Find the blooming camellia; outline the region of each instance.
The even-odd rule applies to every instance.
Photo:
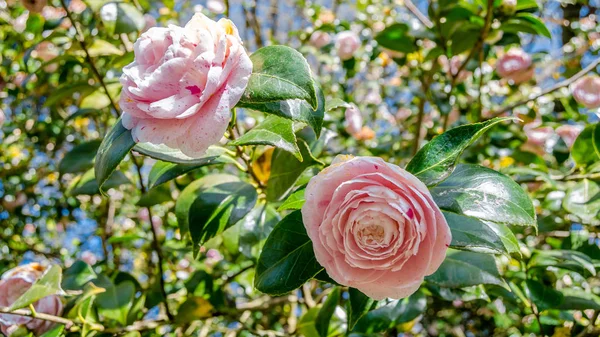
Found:
[[[356,288],[368,296],[378,300],[386,298],[402,298],[410,295],[418,289],[426,275],[434,273],[442,263],[451,240],[451,234],[447,222],[424,184],[415,177],[401,168],[374,157],[338,156],[330,166],[311,179],[305,191],[306,201],[302,209],[303,222],[311,239],[317,261],[324,267],[330,277],[340,284]]]
[[[336,44],[337,53],[341,60],[347,60],[353,57],[354,54],[361,44],[359,37],[355,33],[351,31],[343,31],[338,34],[336,38]]]
[[[6,272],[2,277],[0,281],[0,307],[8,307],[27,291],[38,278],[42,276],[45,268],[39,264],[35,263],[29,264],[17,267]],[[0,330],[7,336],[20,326],[24,326],[38,336],[49,330],[53,327],[54,323],[30,317],[5,314],[0,314]],[[63,309],[63,304],[60,298],[55,295],[42,298],[33,304],[35,311],[39,313],[43,313],[58,316],[62,315]]]
[[[532,65],[532,61],[531,56],[519,48],[512,48],[497,60],[496,70],[499,76],[513,82],[515,84],[519,84],[530,80],[534,74],[534,68]]]
[[[224,18],[216,22],[198,12],[184,27],[170,25],[166,28],[154,27],[141,35],[134,45],[135,61],[125,67],[120,80],[123,85],[120,103],[123,110],[122,120],[124,127],[131,130],[134,141],[166,145],[180,150],[185,154],[192,157],[200,157],[210,145],[217,143],[222,137],[228,125],[231,114],[230,110],[240,99],[248,83],[252,70],[252,62],[244,49],[236,26],[229,20]]]
[[[600,77],[591,75],[588,75],[576,81],[572,86],[571,90],[574,97],[576,101],[588,108],[592,109],[600,107]]]

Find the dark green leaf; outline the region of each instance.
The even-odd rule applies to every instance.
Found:
[[[305,141],[298,138],[298,145],[304,160],[301,162],[288,152],[277,149],[274,151],[271,163],[271,173],[267,185],[266,193],[268,201],[277,201],[281,200],[289,193],[300,176],[306,169],[320,163],[312,155]]]
[[[589,291],[585,291],[580,289],[571,289],[564,289],[560,292],[562,292],[563,299],[562,303],[558,307],[558,309],[563,310],[581,310],[581,311],[589,309],[596,310],[596,311],[600,310],[600,297],[594,294]]]
[[[302,161],[302,157],[296,142],[296,137],[294,133],[293,124],[292,120],[272,115],[266,118],[263,122],[243,135],[235,141],[229,143],[229,145],[271,145],[291,153],[295,156],[297,160]]]
[[[76,146],[64,156],[59,165],[59,174],[71,173],[84,172],[93,167],[93,161],[101,142],[100,140],[94,140],[92,141],[86,142]]]
[[[594,181],[587,179],[583,179],[568,189],[562,203],[564,209],[574,215],[580,218],[583,222],[588,223],[597,217],[598,213],[600,210],[600,186]]]
[[[495,118],[482,123],[478,123],[460,126],[450,130],[434,138],[422,148],[417,153],[405,168],[416,176],[428,186],[434,185],[446,179],[452,172],[460,156],[464,150],[474,142],[485,132],[493,126],[501,122],[513,119],[514,118]]]
[[[460,164],[449,178],[432,189],[431,193],[436,203],[440,208],[479,219],[499,223],[523,226],[536,226],[536,220],[535,210],[531,201],[526,193],[521,187],[508,177],[496,171],[480,166],[468,164]]]
[[[443,214],[452,232],[452,241],[450,245],[451,248],[484,253],[493,253],[497,254],[507,252],[501,239],[494,230],[490,228],[486,222],[470,217],[457,214],[451,212],[443,211]]]
[[[98,184],[94,176],[94,170],[89,170],[84,174],[76,179],[72,182],[68,189],[68,194],[72,196],[83,195],[92,195],[99,194],[100,192]],[[129,179],[120,171],[114,171],[106,181],[104,185],[104,189],[108,190],[112,188],[115,188],[121,185],[130,183]]]
[[[212,174],[193,182],[185,188],[177,199],[176,208],[176,213],[182,235],[189,233],[193,242],[195,252],[207,240],[222,232],[243,218],[255,205],[257,198],[257,192],[253,186],[240,180],[234,176],[223,174]]]
[[[69,268],[65,270],[63,279],[62,284],[62,288],[68,290],[79,290],[83,289],[86,284],[90,281],[96,278],[96,274],[91,266],[86,263],[82,261],[75,261]]]
[[[571,151],[571,155],[576,164],[580,167],[584,168],[599,161],[600,159],[600,152],[596,143],[596,139],[600,139],[600,133],[597,137],[595,129],[600,129],[595,127],[595,125],[588,125],[579,135],[573,144]]]
[[[534,253],[528,264],[532,268],[540,268],[553,267],[575,271],[583,275],[587,274],[596,275],[595,267],[590,257],[581,252],[570,250],[536,250]]]
[[[319,311],[315,321],[315,327],[320,337],[328,337],[329,326],[332,317],[339,302],[340,298],[340,287],[335,287],[333,291],[328,295],[325,302]]]
[[[351,106],[352,105],[338,98],[334,98],[332,99],[328,99],[325,104],[325,111],[327,112],[340,108],[347,108]]]
[[[150,189],[145,193],[141,196],[136,205],[140,207],[150,207],[155,205],[164,203],[172,200],[171,192],[170,188],[166,185],[162,185]]]
[[[529,279],[527,279],[526,282],[529,297],[536,306],[540,312],[549,309],[556,308],[562,303],[563,299],[563,294],[560,292],[537,281]]]
[[[459,288],[484,284],[492,284],[501,286],[505,286],[505,283],[498,271],[494,257],[490,255],[478,253],[462,251],[449,251],[446,258],[438,270],[430,276],[426,277],[426,280],[442,287]]]
[[[539,7],[536,0],[517,0],[517,4],[516,9],[518,11],[532,9],[538,9]]]
[[[241,99],[241,103],[260,103],[273,102],[294,99],[300,99],[305,100],[310,103],[313,108],[317,108],[318,100],[314,82],[312,78],[310,68],[305,58],[297,51],[289,47],[280,45],[275,45],[261,48],[252,54],[250,58],[253,64],[253,72],[251,76],[247,87]]]
[[[97,295],[96,300],[99,314],[103,315],[105,317],[116,321],[123,325],[127,324],[127,317],[135,295],[135,285],[130,281],[123,282],[115,286],[105,275],[100,275],[94,283],[106,290],[106,291]]]
[[[187,323],[198,320],[204,319],[211,316],[210,314],[213,309],[213,307],[209,301],[201,297],[194,297],[189,298],[181,305],[175,318],[175,320],[178,324]]]
[[[354,288],[350,287],[348,291],[349,293],[348,310],[347,308],[348,318],[348,330],[352,330],[361,317],[368,313],[377,301],[370,298],[358,290]]]
[[[395,51],[406,53],[410,53],[416,50],[416,46],[412,37],[408,34],[409,28],[407,24],[401,23],[396,23],[392,25],[387,27],[376,36],[375,39],[379,45],[385,48]]]
[[[294,211],[277,224],[265,243],[257,264],[255,280],[255,286],[259,291],[271,295],[281,295],[296,289],[317,274],[323,269],[316,260],[310,239],[306,233],[302,220],[301,211]]]
[[[542,20],[533,14],[529,13],[518,13],[515,17],[508,20],[501,25],[499,29],[505,32],[510,33],[518,33],[520,32],[533,34],[537,35],[541,35],[546,37],[551,38],[551,33]]]
[[[105,191],[104,186],[103,186],[122,160],[133,147],[134,147],[135,143],[131,135],[131,131],[126,129],[123,125],[120,118],[103,140],[97,153],[95,165],[95,174],[96,180],[101,191]]]
[[[30,288],[13,302],[7,310],[11,311],[22,308],[34,303],[45,297],[58,294],[62,294],[65,292],[61,289],[62,269],[57,265],[51,265],[44,273]]]
[[[394,301],[369,312],[361,318],[352,331],[372,334],[386,330],[403,323],[409,322],[415,319],[425,311],[427,304],[427,300],[423,292],[419,291],[408,297],[400,300]]]
[[[53,328],[41,335],[41,337],[58,337],[63,335],[63,333],[65,326],[63,325],[57,325],[53,327]]]
[[[301,209],[305,201],[304,195],[305,193],[305,189],[303,188],[299,190],[290,195],[278,209],[278,211],[289,210],[296,210]]]

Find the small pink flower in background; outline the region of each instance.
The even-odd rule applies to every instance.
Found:
[[[379,89],[375,89],[370,89],[364,98],[364,102],[368,104],[378,105],[382,103],[382,99],[381,94]]]
[[[586,107],[590,109],[594,109],[600,107],[600,77],[595,75],[588,75],[581,78],[574,83],[571,87],[572,94],[576,101]]]
[[[353,104],[345,110],[345,116],[344,125],[345,129],[349,134],[353,136],[357,134],[362,130],[363,124],[363,118],[361,113],[357,106]]]
[[[347,60],[353,57],[354,54],[358,49],[361,45],[361,42],[359,38],[354,32],[350,31],[344,31],[339,33],[338,32],[336,39],[336,43],[337,53],[341,60]]]
[[[155,27],[142,34],[134,45],[135,61],[123,68],[123,74],[120,80],[123,85],[120,102],[123,113],[123,126],[131,130],[134,141],[165,145],[179,150],[191,157],[201,157],[208,147],[219,142],[227,128],[231,114],[230,110],[240,99],[247,85],[252,69],[252,62],[244,49],[236,27],[229,19],[221,19],[216,22],[197,12],[184,28],[172,25],[167,28]]]
[[[496,65],[496,71],[499,76],[513,82],[515,84],[519,84],[528,81],[533,78],[534,72],[534,68],[532,65],[532,61],[531,56],[519,48],[512,48],[499,58]]]
[[[81,260],[88,264],[92,266],[96,264],[98,259],[96,255],[93,252],[89,251],[84,251],[81,255]]]
[[[555,132],[560,136],[569,148],[572,146],[576,139],[582,131],[583,130],[583,126],[579,125],[573,125],[565,124],[567,125],[562,125],[557,128],[556,128]]]
[[[39,264],[35,263],[20,266],[5,272],[0,280],[0,307],[8,307],[29,289],[34,282],[43,275],[45,268]],[[0,330],[4,335],[9,335],[9,331],[13,330],[19,326],[24,326],[38,336],[49,330],[53,327],[54,323],[29,317],[6,314],[0,314]],[[53,295],[41,299],[33,304],[36,312],[58,316],[62,315],[63,308],[63,304],[59,296]]]
[[[208,0],[206,6],[208,10],[214,14],[222,14],[225,12],[226,8],[225,4],[223,0]]]
[[[29,16],[29,12],[28,14],[27,12],[22,14],[15,19],[13,23],[13,27],[14,31],[18,33],[22,33],[25,30],[27,21]]]
[[[321,48],[331,43],[331,37],[328,33],[321,31],[317,30],[311,34],[309,42],[310,42],[310,44],[317,48]]]
[[[59,56],[59,50],[55,45],[48,41],[44,41],[37,45],[35,49],[36,57],[43,61],[45,63]],[[44,71],[49,72],[55,72],[58,68],[58,64],[59,63],[55,62],[44,67]]]
[[[439,58],[439,62],[445,72],[449,73],[453,76],[456,76],[456,83],[461,83],[463,82],[472,75],[472,72],[462,69],[458,75],[458,73],[464,61],[464,58],[458,55],[457,55],[448,60],[447,56],[443,56]]]
[[[302,209],[303,222],[311,239],[317,261],[324,267],[330,277],[340,284],[356,288],[374,299],[401,298],[411,295],[419,288],[425,276],[433,273],[438,269],[445,257],[447,248],[451,241],[451,234],[446,221],[424,184],[415,177],[401,168],[375,157],[338,156],[330,166],[311,179],[306,189],[306,202]]]
[[[28,10],[35,13],[40,13],[44,7],[47,3],[47,0],[21,0],[22,5]]]
[[[218,250],[214,249],[209,249],[206,253],[206,263],[210,265],[213,265],[223,260],[223,256],[222,255]]]
[[[145,24],[143,30],[142,28],[142,33],[147,31],[151,28],[156,26],[157,22],[155,17],[149,14],[144,14],[144,20]]]
[[[400,108],[399,108],[395,115],[395,117],[398,122],[406,120],[406,119],[412,115],[412,111],[408,108],[404,107]]]
[[[522,150],[529,151],[535,153],[539,155],[543,155],[546,151],[546,147],[547,143],[552,137],[555,133],[554,128],[547,126],[538,126],[542,123],[538,121],[539,122],[533,122],[528,124],[523,127],[525,133],[527,137],[527,141],[522,145]]]
[[[87,7],[87,6],[84,1],[80,0],[71,0],[68,7],[70,11],[79,14],[84,11]]]

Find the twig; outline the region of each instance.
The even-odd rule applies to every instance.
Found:
[[[253,169],[252,159],[245,153],[242,146],[235,146],[236,152],[236,156],[243,160],[246,166],[246,171],[253,179],[260,188],[264,188],[265,187],[261,180],[256,174]],[[233,128],[231,124],[228,129],[229,137],[232,141],[236,141],[237,137]]]
[[[541,97],[568,86],[584,76],[588,73],[594,70],[600,63],[600,57],[593,62],[585,68],[580,71],[571,77],[555,84],[555,85],[543,91],[539,94],[533,96],[527,99],[522,100],[505,107],[493,113],[492,117],[497,117],[517,107],[528,103],[536,100]]]
[[[146,207],[148,214],[150,226],[153,238],[152,243],[153,249],[156,253],[158,258],[158,265],[160,288],[161,293],[163,297],[167,316],[170,321],[172,321],[174,317],[170,311],[167,300],[167,295],[165,287],[164,274],[163,264],[164,262],[164,257],[162,253],[160,245],[158,241],[158,236],[154,225],[153,216],[150,207]],[[140,184],[140,189],[143,195],[147,190],[144,183],[141,171],[141,166],[132,152],[131,154],[132,160],[136,168]]]
[[[2,313],[33,318],[65,325],[65,328],[69,329],[76,324],[71,320],[65,318],[43,313],[37,312],[33,312],[29,309],[18,309],[11,311],[6,307],[0,307],[0,313]]]
[[[409,11],[415,15],[420,22],[426,27],[429,29],[433,28],[434,26],[430,19],[424,15],[414,4],[411,0],[404,0],[404,4]]]
[[[61,5],[65,11],[68,18],[76,31],[76,39],[83,50],[84,51],[86,60],[95,76],[105,92],[106,95],[109,99],[110,104],[116,117],[120,116],[119,115],[119,110],[110,94],[104,81],[103,77],[98,70],[88,50],[84,35],[77,23],[73,18],[71,13],[69,9],[64,0],[60,0]]]
[[[414,140],[412,152],[413,156],[418,152],[420,146],[421,130],[422,125],[424,117],[425,103],[426,100],[425,97],[421,97],[419,103],[419,108],[416,126],[414,138]]]

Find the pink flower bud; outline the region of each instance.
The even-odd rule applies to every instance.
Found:
[[[583,126],[579,125],[571,125],[565,124],[567,125],[562,125],[557,128],[555,130],[557,134],[561,137],[568,147],[571,147],[583,129]]]
[[[361,42],[359,38],[354,32],[350,31],[345,31],[339,33],[336,38],[336,43],[337,53],[341,60],[347,60],[353,57],[354,54],[361,44]]]
[[[311,34],[310,39],[310,41],[309,39],[310,44],[317,48],[321,48],[331,43],[331,37],[328,33],[321,31],[316,31]]]
[[[508,80],[515,84],[519,84],[531,80],[534,74],[534,68],[532,65],[532,58],[520,48],[512,48],[498,59],[496,67],[496,70],[499,76]]]
[[[345,119],[344,123],[345,129],[348,133],[354,136],[358,134],[362,129],[363,123],[363,119],[361,113],[356,105],[353,104],[345,110]]]
[[[590,109],[594,109],[600,107],[600,77],[593,75],[588,75],[578,80],[572,85],[571,89],[573,96],[577,102]]]

